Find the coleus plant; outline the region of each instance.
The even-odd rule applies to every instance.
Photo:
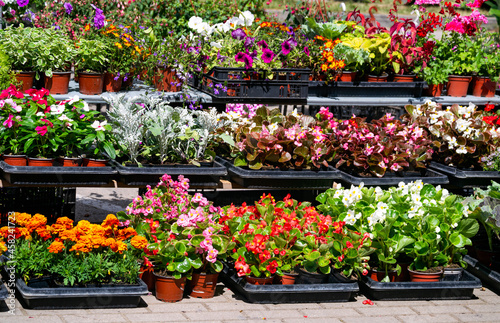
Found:
[[[401,19],[393,24],[390,30],[391,40],[389,50],[389,54],[395,74],[409,74],[413,73],[415,66],[419,61],[422,51],[422,47],[417,46],[417,28],[414,22],[409,19]]]

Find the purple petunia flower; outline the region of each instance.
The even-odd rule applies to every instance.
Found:
[[[244,60],[244,56],[245,58],[246,54],[242,52],[240,52],[236,54],[235,57],[235,61],[239,62],[243,62]]]
[[[0,7],[5,6],[5,3],[1,0],[0,1]]]
[[[246,53],[248,55],[253,59],[255,59],[258,55],[257,50],[255,50],[251,53],[248,52],[248,49]]]
[[[245,38],[245,42],[244,44],[245,48],[248,48],[254,45],[255,41],[255,38],[251,37],[247,37]]]
[[[105,17],[102,10],[93,5],[92,6],[96,12],[94,18],[94,26],[96,29],[100,29],[104,27],[105,23]]]
[[[17,3],[19,7],[23,7],[28,5],[29,4],[29,0],[17,0]]]
[[[244,56],[243,62],[245,63],[245,68],[248,69],[252,68],[253,66],[253,60],[251,56],[245,54],[245,58]]]
[[[271,63],[275,55],[273,51],[268,49],[264,49],[262,54],[261,57],[264,62],[269,64],[270,63]]]
[[[238,40],[242,40],[247,36],[244,30],[240,28],[237,29],[231,32],[231,34],[233,38]]]
[[[72,5],[69,3],[64,3],[63,7],[65,8],[65,11],[68,15],[71,14],[71,13],[73,9]]]
[[[295,48],[297,45],[297,41],[292,37],[288,39],[288,41],[292,47],[293,48]]]
[[[265,40],[260,40],[262,41],[257,42],[257,45],[263,49],[268,49],[269,47]]]
[[[292,49],[292,47],[288,40],[283,42],[281,48],[282,46],[282,51],[281,51],[283,55],[288,55]]]
[[[307,46],[305,46],[304,48],[304,52],[308,57],[310,54],[310,52]]]

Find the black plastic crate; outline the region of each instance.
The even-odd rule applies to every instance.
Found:
[[[147,286],[140,278],[137,285],[119,285],[107,287],[65,287],[43,288],[35,288],[27,286],[22,279],[16,279],[16,295],[18,299],[24,307],[32,309],[72,309],[95,308],[131,308],[139,306],[141,300],[141,296],[148,294]]]
[[[465,270],[460,281],[419,282],[389,282],[385,283],[375,281],[366,276],[361,277],[359,284],[360,292],[371,300],[436,300],[447,300],[472,299],[474,289],[482,287],[480,280]]]
[[[215,67],[209,73],[204,74],[197,87],[199,90],[212,96],[213,102],[217,103],[224,102],[238,102],[285,103],[306,103],[308,95],[308,81],[310,69],[276,69],[272,70],[273,79],[262,79],[253,76],[258,74],[255,70],[242,68],[229,68]],[[227,91],[222,91],[221,86],[227,88]]]
[[[421,97],[423,90],[427,85],[427,82],[336,82],[326,83],[322,81],[309,81],[309,96],[326,97]]]
[[[334,283],[330,281],[323,284],[306,284],[284,285],[255,285],[247,283],[243,277],[238,277],[235,270],[230,268],[226,264],[221,274],[221,279],[225,286],[238,295],[246,302],[265,304],[273,303],[277,304],[284,303],[341,302],[353,301],[359,290],[358,282],[346,283]]]
[[[359,186],[362,182],[366,186],[377,186],[384,187],[397,186],[401,182],[408,183],[413,182],[421,179],[423,183],[437,185],[444,185],[449,183],[448,177],[436,171],[426,168],[424,176],[417,172],[402,172],[401,177],[399,173],[388,172],[382,177],[363,177],[351,174],[339,170],[342,184],[350,186],[351,185]]]
[[[214,203],[214,205],[222,207],[233,204],[238,206],[245,202],[249,205],[253,205],[258,201],[259,201],[263,194],[270,194],[274,197],[276,201],[283,200],[289,193],[293,199],[300,201],[310,201],[314,207],[320,203],[316,201],[317,195],[324,190],[295,190],[291,191],[288,189],[234,189],[219,189],[211,191],[206,189],[202,193],[206,198]]]
[[[228,173],[231,181],[243,187],[250,188],[260,188],[264,189],[269,188],[298,189],[327,189],[332,187],[334,182],[340,178],[340,172],[332,167],[328,167],[328,169],[316,171],[312,170],[255,170],[234,166],[233,162],[217,157],[217,160],[228,169]]]
[[[498,294],[500,294],[500,273],[491,269],[484,265],[480,263],[476,259],[467,255],[463,258],[467,265],[466,270],[475,276],[476,276],[488,287]]]
[[[0,280],[0,301],[5,300],[7,299],[9,294],[6,287],[4,283]]]
[[[431,162],[429,167],[440,172],[448,176],[449,180],[449,187],[453,189],[469,188],[480,187],[486,187],[491,185],[491,181],[500,181],[500,171],[490,171],[474,170],[460,169],[435,162]]]

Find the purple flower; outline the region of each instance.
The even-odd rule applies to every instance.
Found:
[[[5,3],[1,0],[0,1],[0,7],[5,6]]]
[[[270,64],[273,59],[275,55],[273,51],[268,49],[264,49],[262,54],[261,57],[261,58],[264,62]]]
[[[94,26],[96,29],[100,29],[104,27],[105,17],[102,10],[92,5],[96,12],[94,18]]]
[[[292,28],[290,25],[289,30],[287,33],[292,36],[295,36],[295,34],[293,30],[293,26]]]
[[[282,51],[281,51],[283,55],[288,55],[290,52],[292,48],[292,47],[288,40],[283,42],[281,48],[282,46]]]
[[[251,56],[245,54],[245,58],[244,56],[243,62],[245,63],[245,68],[248,69],[252,68],[253,66],[253,60]]]
[[[242,40],[247,36],[244,30],[240,28],[238,28],[232,32],[232,36],[233,38],[238,40]]]
[[[19,7],[23,7],[28,5],[29,4],[29,0],[17,0],[17,3]]]
[[[257,42],[257,45],[263,49],[268,49],[269,47],[265,40],[260,40],[262,41]]]
[[[258,55],[257,50],[255,50],[251,53],[248,52],[248,49],[246,53],[248,55],[253,59],[255,59],[257,56]]]
[[[235,57],[235,61],[238,62],[243,62],[244,60],[244,56],[245,58],[246,54],[242,52],[240,52],[236,54]]]
[[[310,52],[307,46],[305,46],[304,48],[304,52],[308,57],[310,54]]]
[[[288,39],[288,41],[293,48],[297,46],[297,41],[292,37]]]
[[[255,42],[255,38],[251,37],[246,37],[244,45],[247,49],[252,46],[253,46]]]
[[[73,9],[72,5],[69,3],[64,3],[63,7],[65,8],[65,11],[68,15],[71,14],[71,13]]]
[[[30,10],[28,9],[25,13],[22,19],[23,20],[30,22],[34,20],[36,17],[34,13]]]

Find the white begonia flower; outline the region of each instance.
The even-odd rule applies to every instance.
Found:
[[[458,145],[458,143],[456,137],[449,137],[448,135],[449,139],[450,140],[444,139],[448,141],[448,145],[451,148],[457,147]]]
[[[460,148],[456,149],[456,153],[461,154],[467,154],[467,150],[465,146],[460,146],[458,147]]]
[[[472,122],[461,119],[459,119],[456,121],[456,125],[455,127],[459,132],[463,132],[467,130],[471,124],[471,123]]]
[[[238,18],[242,21],[242,25],[247,26],[251,26],[253,23],[255,19],[254,15],[249,11],[248,10],[241,13],[240,14]]]
[[[193,16],[189,19],[188,23],[188,27],[193,30],[198,31],[199,27],[200,24],[203,23],[203,19],[201,17]]]
[[[105,130],[104,126],[108,123],[107,122],[106,120],[101,122],[100,122],[96,120],[91,126],[93,128],[97,131],[105,131]]]
[[[272,125],[271,123],[268,127],[269,130],[272,135],[279,127],[278,124],[274,123]]]
[[[297,111],[296,107],[292,112],[291,115],[297,118],[299,118],[299,116],[297,112]]]

